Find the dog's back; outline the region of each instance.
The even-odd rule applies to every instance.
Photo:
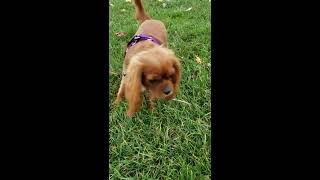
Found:
[[[164,47],[167,47],[167,34],[165,26],[161,21],[152,19],[145,11],[141,0],[134,0],[135,6],[135,17],[138,22],[139,20],[140,25],[136,33],[137,34],[147,34],[155,38],[162,43]]]

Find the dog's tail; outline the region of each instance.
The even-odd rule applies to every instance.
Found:
[[[144,22],[146,20],[151,19],[151,18],[145,11],[141,1],[143,0],[134,0],[135,8],[135,16],[136,20],[138,20],[140,24]]]

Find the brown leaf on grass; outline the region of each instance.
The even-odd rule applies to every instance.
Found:
[[[117,37],[122,37],[126,35],[128,33],[122,32],[118,32],[116,33],[115,33]]]
[[[203,63],[202,62],[201,58],[196,55],[196,62],[199,64]]]

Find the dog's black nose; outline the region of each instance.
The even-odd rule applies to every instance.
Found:
[[[166,86],[163,90],[163,93],[167,95],[171,93],[171,88],[167,86],[167,88]]]

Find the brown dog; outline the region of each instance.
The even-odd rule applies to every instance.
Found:
[[[128,106],[127,115],[131,117],[140,110],[141,100],[141,93],[146,90],[149,94],[150,103],[148,107],[152,110],[154,107],[153,100],[161,98],[164,99],[169,100],[175,97],[177,91],[179,86],[181,75],[181,66],[179,60],[172,51],[167,48],[167,35],[165,25],[160,21],[151,19],[150,16],[145,13],[141,0],[134,0],[135,6],[135,18],[139,21],[140,26],[132,40],[128,43],[123,66],[123,74],[120,87],[117,94],[117,98],[114,104],[118,105],[125,96],[128,101]]]

